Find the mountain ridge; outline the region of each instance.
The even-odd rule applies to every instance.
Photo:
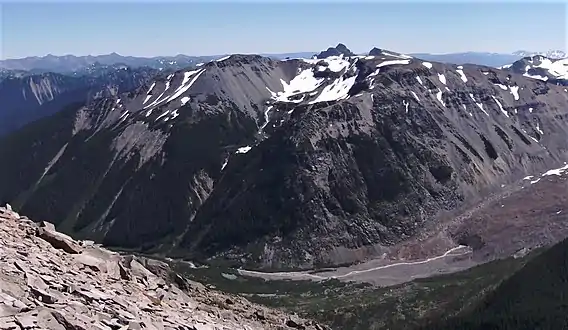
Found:
[[[0,143],[0,152],[13,155],[15,164],[30,164],[24,168],[2,163],[0,197],[30,215],[52,217],[58,228],[82,237],[94,238],[106,244],[207,260],[224,259],[238,263],[242,260],[260,267],[301,267],[354,262],[370,256],[393,252],[390,247],[419,235],[424,226],[436,223],[439,210],[452,210],[508,182],[565,161],[568,149],[565,141],[555,138],[565,133],[561,106],[568,96],[561,87],[496,69],[471,65],[459,66],[435,63],[388,52],[382,56],[359,56],[280,61],[252,55],[237,55],[219,59],[193,69],[173,72],[133,91],[63,112],[34,124],[31,134],[15,133]],[[437,249],[448,248],[457,243],[449,236]],[[33,144],[39,139],[46,141],[41,149]],[[22,178],[21,173],[36,173]]]
[[[96,63],[107,65],[112,65],[120,63],[133,67],[147,66],[156,69],[180,69],[226,56],[227,55],[210,55],[196,56],[180,54],[169,56],[154,56],[150,57],[123,55],[114,52],[109,54],[93,55],[84,55],[80,56],[69,54],[60,55],[30,56],[22,58],[0,59],[0,68],[6,70],[21,70],[36,73],[52,72],[59,73],[70,73],[82,70]],[[427,60],[457,64],[462,65],[467,63],[497,67],[509,64],[523,57],[538,55],[543,55],[553,59],[567,57],[563,51],[538,52],[517,51],[510,54],[504,53],[481,52],[477,51],[438,54],[430,53],[410,53],[409,55]],[[292,58],[310,58],[318,52],[310,52],[270,53],[261,53],[260,55],[277,59]],[[356,55],[349,50],[343,55]],[[330,47],[332,49],[336,51],[336,47]]]

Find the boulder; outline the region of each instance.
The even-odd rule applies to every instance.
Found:
[[[59,249],[71,254],[78,254],[82,252],[81,247],[72,240],[69,239],[60,233],[48,230],[47,227],[41,227],[37,229],[37,236],[41,238],[51,244],[54,248]]]

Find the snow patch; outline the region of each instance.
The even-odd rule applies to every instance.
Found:
[[[157,117],[155,121],[157,121],[170,113],[170,110],[167,110],[159,116]]]
[[[298,103],[303,100],[291,100],[290,97],[299,94],[303,93],[312,92],[322,84],[325,78],[315,78],[311,69],[306,69],[301,72],[296,76],[288,83],[282,79],[280,80],[283,87],[283,91],[276,93],[276,95],[273,94],[273,99],[277,101],[284,102],[289,102]]]
[[[274,107],[271,105],[269,106],[268,106],[264,113],[265,121],[265,123],[261,126],[259,130],[261,131],[266,127],[269,122],[269,114],[270,110]]]
[[[177,109],[172,112],[172,116],[171,118],[172,120],[178,117],[179,115],[178,109]]]
[[[422,62],[422,65],[429,69],[430,69],[434,66],[429,62]]]
[[[468,81],[467,78],[464,73],[461,66],[455,71],[460,75],[461,80],[465,83]]]
[[[377,67],[378,68],[389,65],[394,65],[398,64],[405,65],[410,63],[410,61],[409,59],[405,59],[403,60],[390,60],[384,61],[378,64]]]
[[[351,88],[355,83],[357,77],[355,76],[344,79],[337,79],[331,84],[325,87],[317,98],[309,103],[312,104],[320,102],[333,101],[344,99],[348,98],[349,94],[348,93]]]
[[[524,73],[523,76],[534,79],[542,80],[543,81],[547,81],[548,79],[549,78],[545,76],[535,75],[531,75],[527,73]]]
[[[150,93],[149,96],[148,94],[143,102],[143,105],[147,103],[152,96]]]
[[[181,95],[189,89],[195,82],[201,74],[205,71],[204,69],[200,69],[200,70],[189,71],[184,73],[184,78],[182,83],[180,87],[176,90],[174,94],[168,98],[165,102],[167,103],[172,101]],[[191,80],[189,79],[192,78]]]
[[[405,100],[403,100],[403,104],[405,107],[405,112],[408,113],[409,102]]]
[[[443,93],[439,88],[438,91],[436,95],[437,98],[440,103],[445,107],[445,104],[442,99],[442,93]]]
[[[536,128],[537,132],[539,132],[540,135],[544,135],[544,133],[540,128],[538,121],[536,124]]]
[[[483,104],[479,102],[479,103],[475,100],[474,95],[471,93],[469,93],[470,98],[471,98],[478,107],[488,116],[490,115],[484,110],[483,105]]]
[[[228,55],[223,57],[222,57],[214,61],[219,62],[220,62],[230,58],[231,56],[232,55]]]
[[[227,157],[223,163],[221,169],[222,172],[227,165],[229,160],[229,157]]]
[[[515,100],[519,100],[519,96],[518,89],[519,91],[519,86],[510,86],[509,89],[510,87],[510,92],[514,97]]]
[[[560,176],[565,172],[568,171],[568,166],[565,162],[565,166],[556,169],[552,169],[542,174],[542,177],[547,176],[553,175]]]
[[[330,71],[336,72],[340,72],[345,69],[349,67],[350,63],[350,62],[338,56],[332,56],[334,57],[329,57],[325,59],[322,60],[326,63],[327,63],[327,69],[328,67]]]
[[[420,101],[417,95],[414,91],[411,91],[412,94],[419,103]]]
[[[497,83],[498,84],[494,84],[499,87],[503,90],[508,90],[508,87],[505,85]]]
[[[492,95],[491,97],[492,97],[499,107],[502,113],[504,113],[506,117],[509,117],[508,113],[504,109],[502,105],[496,97]]]
[[[182,106],[186,104],[190,99],[189,97],[185,96],[181,98],[181,102]]]
[[[156,84],[154,81],[147,92],[147,94],[151,94],[152,91]]]
[[[438,74],[438,77],[441,83],[445,85],[446,85],[446,76],[445,78],[444,74]]]
[[[246,147],[241,147],[237,149],[236,153],[242,153],[242,154],[246,153],[252,149],[252,147],[248,146],[244,146]]]

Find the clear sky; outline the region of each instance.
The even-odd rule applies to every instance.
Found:
[[[236,1],[228,2],[110,2],[81,2],[26,3],[21,0],[3,4],[1,8],[1,58],[70,54],[81,55],[116,52],[122,55],[148,56],[184,54],[191,55],[206,55],[236,53],[275,53],[309,51],[318,51],[343,41],[353,52],[366,52],[374,46],[401,52],[425,52],[440,53],[470,51],[510,52],[521,49],[540,51],[555,49],[567,50],[566,4],[561,2],[468,2],[362,2],[317,1],[277,3],[273,1],[255,2]]]

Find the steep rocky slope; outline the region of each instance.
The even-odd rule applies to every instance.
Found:
[[[563,87],[496,69],[471,65],[458,66],[427,62],[404,55],[382,51],[378,56],[329,57],[322,59],[277,61],[259,56],[232,55],[195,68],[161,76],[134,91],[69,109],[28,126],[0,141],[0,154],[10,155],[11,161],[0,163],[0,198],[31,216],[51,219],[60,230],[114,246],[202,259],[218,258],[265,267],[304,267],[351,262],[387,252],[389,247],[416,237],[424,230],[501,190],[501,186],[561,164],[568,158],[567,93]],[[457,244],[453,237],[447,237],[447,244]]]
[[[52,224],[46,222],[36,223],[12,211],[10,205],[0,210],[0,329],[24,329],[41,328],[54,330],[65,329],[284,329],[326,329],[316,323],[251,303],[241,297],[219,293],[199,283],[191,281],[171,271],[165,262],[118,254],[104,249],[90,241],[75,241],[69,237],[56,231]]]
[[[134,70],[126,68],[111,68],[105,71],[97,71],[71,76],[53,73],[35,74],[27,74],[19,72],[8,72],[0,81],[0,98],[2,102],[0,109],[0,135],[6,134],[26,124],[43,117],[49,116],[60,110],[71,103],[80,102],[86,102],[95,97],[105,97],[131,90],[139,86],[157,72],[153,69],[143,68]]]

